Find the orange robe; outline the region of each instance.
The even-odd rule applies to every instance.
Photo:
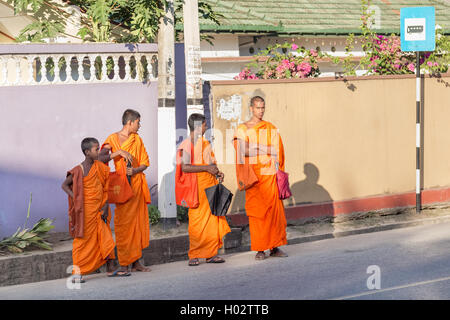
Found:
[[[114,226],[119,264],[123,266],[129,265],[142,257],[142,250],[148,246],[150,235],[148,209],[147,205],[151,202],[149,189],[144,173],[142,172],[131,177],[131,185],[134,196],[124,204],[116,204],[114,219]],[[114,133],[109,136],[102,146],[102,148],[107,144],[111,147],[111,151],[115,152],[121,149],[131,154],[133,158],[132,166],[136,168],[142,165],[149,166],[149,159],[142,140],[138,134],[131,134],[121,146],[117,133]],[[122,157],[118,156],[114,158],[115,170],[125,175],[126,173],[126,162]]]
[[[286,231],[287,224],[285,214],[283,202],[279,199],[278,190],[276,179],[276,166],[273,157],[265,155],[249,157],[249,164],[253,169],[258,179],[257,183],[245,191],[245,207],[246,213],[249,219],[249,225],[251,240],[251,250],[256,251],[263,251],[287,244]],[[281,138],[278,133],[277,128],[272,124],[265,121],[261,121],[249,130],[246,125],[242,123],[236,130],[235,135],[235,139],[240,139],[251,144],[261,144],[275,147],[278,151],[277,156],[280,169],[284,171],[284,150]],[[235,142],[234,144],[237,152],[239,148]]]
[[[219,217],[212,214],[210,208],[209,203],[204,190],[218,183],[217,179],[211,174],[207,172],[193,173],[197,175],[197,185],[191,187],[198,188],[199,205],[195,208],[189,208],[188,214],[189,224],[188,228],[190,247],[188,253],[189,259],[200,258],[210,258],[218,254],[218,249],[222,247],[223,243],[223,237],[231,231],[227,221],[224,216]],[[194,156],[191,155],[191,142],[187,139],[180,146],[179,148],[190,155],[194,165],[209,165],[215,163],[215,158],[209,142],[203,138],[197,140],[194,149]],[[177,165],[181,165],[179,162]]]
[[[87,176],[83,177],[84,217],[83,237],[79,238],[74,238],[72,254],[74,267],[73,274],[88,274],[94,271],[106,263],[107,258],[115,259],[114,250],[115,245],[109,225],[111,217],[110,211],[106,224],[101,217],[103,213],[102,208],[106,203],[108,195],[108,183],[109,167],[98,161],[95,161],[90,170]]]

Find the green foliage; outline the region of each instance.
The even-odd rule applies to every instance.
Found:
[[[63,32],[65,28],[63,23],[55,19],[55,15],[48,12],[43,12],[42,7],[44,3],[44,0],[13,0],[14,12],[15,15],[22,14],[26,14],[31,7],[31,13],[37,17],[37,13],[40,12],[47,17],[43,19],[38,19],[24,28],[20,33],[16,40],[18,42],[30,41],[31,42],[44,42],[43,39],[56,37],[59,33]]]
[[[109,42],[111,39],[111,22],[110,17],[119,11],[121,6],[127,5],[125,0],[85,0],[83,1],[70,1],[72,2],[80,7],[86,14],[88,16],[89,22],[85,27],[81,28],[78,34],[84,41],[103,42]]]
[[[166,0],[69,0],[67,4],[79,6],[88,18],[83,20],[84,25],[77,34],[85,41],[96,42],[112,42],[112,31],[119,26],[129,30],[128,34],[119,37],[113,41],[124,43],[137,43],[154,42],[157,36],[160,20],[165,14]],[[65,22],[59,13],[60,20],[55,19],[56,15],[52,15],[52,19],[45,18],[32,23],[23,29],[17,41],[42,42],[44,38],[52,38],[65,30]],[[9,0],[14,6],[15,14],[27,13],[28,8],[32,8],[32,14],[37,18],[36,12],[43,10],[44,5],[62,11],[58,4],[52,1],[38,0]],[[199,17],[218,24],[221,16],[213,11],[211,6],[204,1],[199,0]],[[201,39],[207,41],[212,44],[213,37],[201,34]],[[182,11],[182,2],[178,2],[177,11]],[[175,24],[183,21],[176,18]],[[176,40],[180,36],[177,31]]]
[[[151,225],[154,225],[158,223],[160,219],[161,215],[159,210],[157,207],[157,206],[150,204],[149,206],[148,204],[148,209],[149,221]]]
[[[13,253],[22,253],[25,249],[30,247],[46,249],[47,250],[52,250],[51,244],[45,241],[45,234],[49,231],[55,227],[52,224],[53,220],[46,218],[42,218],[33,226],[31,230],[27,229],[26,225],[30,216],[30,212],[32,199],[32,195],[30,193],[29,207],[28,205],[27,218],[25,224],[22,230],[21,230],[20,226],[17,230],[13,235],[0,241],[0,253],[6,249]]]
[[[445,73],[449,70],[450,60],[450,37],[444,35],[442,29],[436,29],[436,50],[430,53],[428,57],[424,62],[423,66],[429,73],[437,75],[441,73]]]
[[[27,10],[30,5],[34,13],[35,13],[39,10],[42,5],[44,1],[42,0],[13,0],[14,12],[15,16],[19,13],[27,11]]]
[[[320,51],[312,50],[307,50],[303,48],[299,48],[296,44],[286,42],[283,44],[278,44],[271,46],[254,56],[253,62],[247,65],[235,79],[240,80],[267,79],[279,79],[300,78],[317,77],[321,74],[318,65],[318,59],[327,56]]]
[[[346,49],[347,57],[341,61],[335,58],[332,60],[336,65],[341,63],[346,75],[356,75],[356,70],[361,69],[367,70],[365,74],[379,74],[381,75],[414,73],[416,68],[415,53],[401,52],[400,40],[398,35],[392,34],[389,37],[377,34],[370,28],[372,19],[373,13],[368,11],[370,4],[370,0],[361,0],[361,34],[360,39],[365,56],[360,59],[359,63],[352,63],[353,53],[355,38],[354,34],[350,34],[346,42]],[[424,52],[419,62],[421,68],[433,74],[438,74],[443,72],[447,72],[450,61],[450,38],[445,36],[440,29],[436,29],[436,50],[433,52]]]
[[[189,208],[184,207],[177,205],[177,220],[181,222],[187,222],[188,220],[188,214]]]

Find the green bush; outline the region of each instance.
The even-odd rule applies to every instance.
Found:
[[[188,212],[189,208],[184,207],[177,205],[177,220],[181,222],[187,222],[188,220]]]
[[[157,206],[150,204],[149,206],[148,204],[148,209],[149,221],[151,225],[154,225],[158,223],[160,219],[161,215],[159,210],[157,207]]]

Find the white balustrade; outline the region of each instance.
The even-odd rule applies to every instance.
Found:
[[[113,81],[116,82],[120,79],[119,72],[119,57],[115,56],[112,57],[114,65],[113,69],[114,71]]]
[[[26,57],[27,61],[28,73],[28,78],[26,84],[28,85],[32,85],[34,80],[34,61],[35,57],[34,55],[30,55]]]
[[[131,72],[130,61],[131,57],[130,56],[126,56],[125,58],[124,56],[125,70],[124,68],[125,75],[123,80],[126,81],[130,80],[131,78]]]
[[[155,81],[152,65],[157,57],[157,53],[116,53],[112,54],[104,53],[85,53],[81,54],[63,53],[57,54],[0,54],[0,86],[35,85],[56,85],[86,83],[111,83],[130,82]],[[112,68],[107,65],[108,60],[113,62]],[[108,71],[113,73],[112,79],[108,76]],[[96,65],[96,59],[100,59],[100,65]],[[147,73],[146,79],[141,78]],[[142,61],[145,56],[146,62]],[[135,74],[134,78],[131,73]]]
[[[90,74],[90,77],[89,82],[91,83],[97,80],[96,75],[95,69],[95,65],[96,55],[89,55],[90,66],[89,70]]]

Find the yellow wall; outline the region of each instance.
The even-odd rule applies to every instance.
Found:
[[[416,136],[415,79],[413,75],[403,76],[372,77],[340,79],[322,78],[304,80],[244,81],[211,81],[213,128],[221,132],[227,148],[232,148],[230,137],[226,138],[225,131],[248,119],[248,107],[250,98],[255,95],[262,95],[266,101],[266,113],[264,119],[273,123],[279,128],[285,146],[286,160],[286,170],[290,175],[290,182],[294,198],[286,201],[286,205],[344,200],[372,196],[410,192],[415,190],[415,178],[416,158],[415,154]],[[450,186],[450,74],[446,74],[441,80],[427,76],[425,80],[424,131],[424,185],[424,189]],[[219,156],[220,168],[225,174],[225,185],[236,194],[231,212],[242,211],[244,202],[244,194],[237,191],[234,165],[220,158],[220,133],[216,133],[215,144],[216,152]],[[230,102],[233,95],[242,99],[242,111],[237,119],[225,120],[225,112],[217,112],[221,101]],[[233,107],[240,103],[229,103]]]

